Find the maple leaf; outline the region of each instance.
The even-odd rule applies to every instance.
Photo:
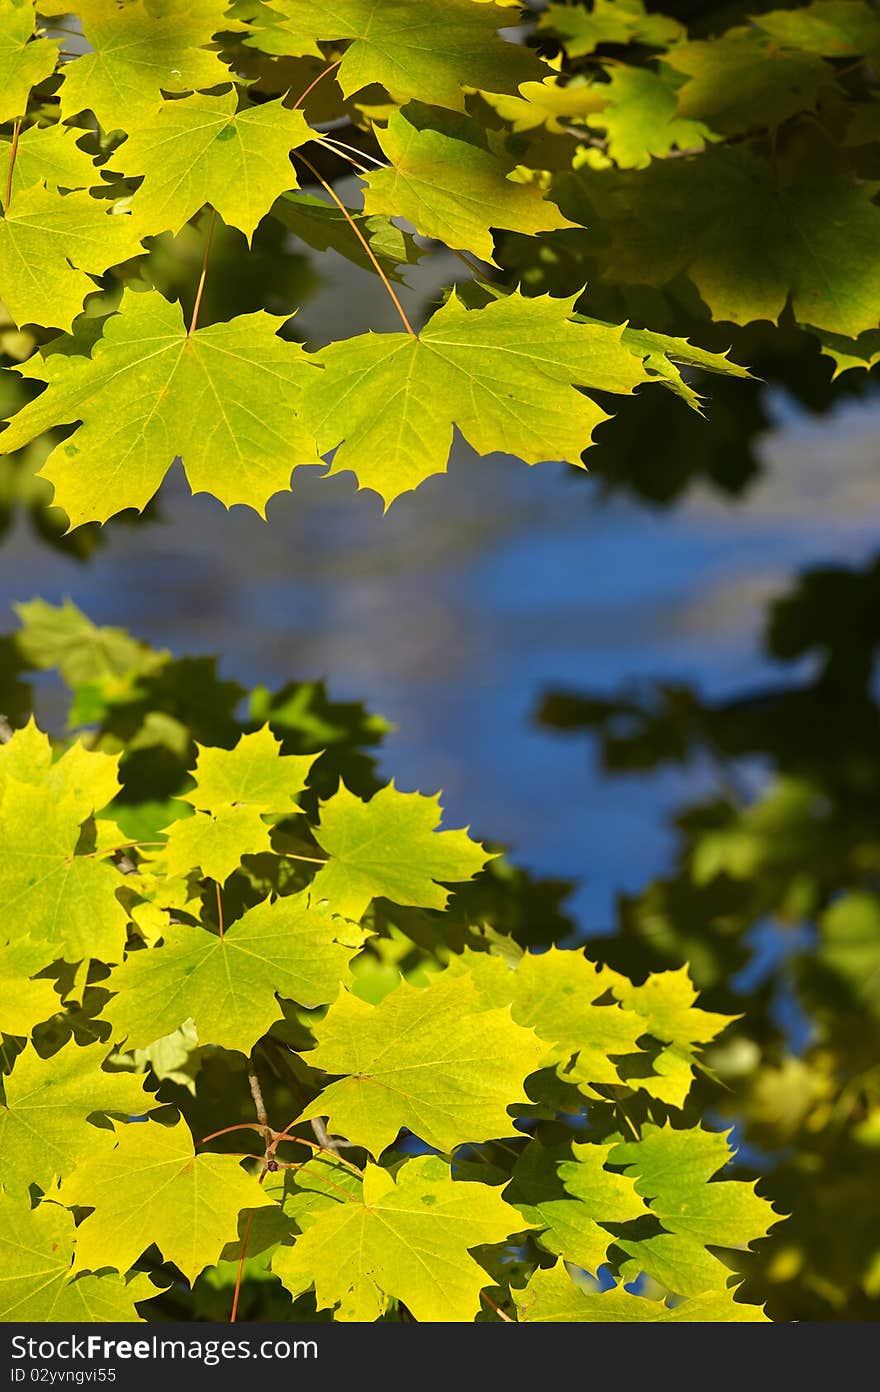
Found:
[[[0,223],[0,285],[3,301],[17,325],[30,324],[69,329],[81,311],[85,297],[98,289],[93,278],[115,265],[146,253],[140,243],[140,229],[128,213],[108,211],[108,204],[81,190],[62,195],[40,183],[22,190],[10,202]]]
[[[61,110],[65,119],[90,109],[105,131],[127,129],[157,105],[163,92],[176,93],[194,91],[230,82],[232,75],[218,54],[202,48],[223,25],[223,6],[201,3],[152,5],[146,0],[132,0],[120,14],[101,7],[84,17],[84,32],[93,50],[67,64],[61,92]]]
[[[756,1194],[754,1183],[727,1180],[711,1182],[732,1156],[725,1135],[697,1128],[684,1131],[646,1126],[639,1142],[617,1144],[611,1154],[611,1163],[628,1166],[626,1171],[667,1231],[638,1239],[619,1237],[616,1244],[632,1259],[621,1267],[622,1279],[633,1280],[643,1271],[677,1295],[690,1296],[726,1289],[730,1268],[706,1249],[710,1247],[744,1248],[765,1233],[778,1220],[768,1202]]]
[[[601,112],[586,115],[586,122],[591,128],[604,129],[607,134],[607,154],[619,166],[625,168],[646,168],[653,157],[664,157],[673,149],[702,149],[706,141],[719,138],[702,121],[686,118],[680,113],[676,90],[663,76],[648,69],[622,65],[611,68],[607,84],[597,84],[590,90],[605,97],[605,104]]]
[[[162,829],[168,838],[161,857],[168,877],[184,876],[191,870],[200,869],[203,875],[223,884],[240,865],[243,855],[254,855],[272,851],[269,829],[256,808],[241,806],[221,810],[216,816],[199,811],[190,817],[182,817]]]
[[[114,1275],[83,1276],[71,1281],[70,1272],[76,1231],[72,1215],[56,1204],[43,1202],[32,1210],[28,1197],[0,1191],[0,1322],[135,1322],[141,1319],[134,1304],[154,1297],[158,1290],[144,1273],[135,1273],[126,1281]]]
[[[588,1096],[597,1096],[592,1084],[620,1084],[617,1059],[637,1051],[639,1038],[648,1031],[643,1018],[631,1010],[594,1003],[607,993],[615,977],[586,959],[581,952],[552,948],[542,954],[524,954],[513,969],[502,957],[465,951],[449,970],[471,972],[485,1003],[495,1006],[510,1002],[514,1019],[554,1046],[545,1057],[545,1063],[558,1065],[559,1075],[574,1083]]]
[[[108,1050],[98,1042],[81,1048],[70,1043],[46,1060],[29,1047],[16,1058],[12,1073],[4,1079],[6,1102],[0,1105],[0,1141],[4,1158],[4,1184],[20,1192],[33,1183],[46,1190],[57,1177],[69,1174],[89,1152],[102,1133],[87,1120],[93,1113],[141,1116],[157,1104],[151,1095],[143,1091],[143,1079],[101,1069]]]
[[[12,1036],[29,1037],[33,1026],[47,1019],[62,1008],[60,997],[54,988],[55,983],[48,979],[32,979],[34,975],[46,966],[47,952],[41,947],[18,943],[0,947],[0,1033]]]
[[[313,901],[326,899],[334,912],[357,922],[374,897],[386,897],[397,904],[442,909],[448,901],[448,892],[437,881],[453,883],[472,879],[492,857],[463,830],[437,831],[441,813],[439,798],[398,791],[393,782],[377,791],[367,803],[357,798],[343,785],[321,808],[319,825],[312,830],[316,840],[332,859],[318,871],[310,887]]]
[[[392,168],[371,172],[366,177],[364,212],[393,214],[409,220],[420,234],[442,241],[451,247],[468,251],[495,265],[490,226],[531,234],[572,226],[538,186],[510,181],[500,160],[486,149],[427,126],[414,125],[402,111],[391,112],[386,130],[376,130],[377,139]]]
[[[484,93],[484,98],[516,132],[533,130],[541,125],[558,134],[564,134],[568,127],[563,123],[567,120],[580,121],[589,114],[602,110],[604,104],[601,85],[575,81],[563,86],[556,75],[552,75],[539,82],[534,81],[521,84],[519,97]]]
[[[454,1181],[449,1167],[435,1156],[409,1160],[393,1174],[368,1164],[360,1196],[336,1190],[336,1202],[321,1209],[293,1246],[279,1248],[272,1258],[272,1270],[295,1296],[314,1283],[318,1309],[337,1307],[336,1319],[363,1322],[379,1319],[390,1295],[403,1302],[416,1321],[471,1321],[480,1310],[480,1291],[492,1280],[469,1254],[469,1249],[502,1241],[525,1226],[518,1213],[504,1202],[497,1190],[483,1184]]]
[[[595,427],[608,415],[574,386],[628,394],[649,377],[641,363],[621,342],[622,328],[575,325],[570,319],[574,300],[528,299],[516,293],[469,312],[454,294],[416,338],[407,334],[366,334],[330,345],[313,356],[326,369],[306,387],[304,405],[322,454],[338,446],[329,474],[354,470],[360,487],[374,489],[388,504],[433,474],[445,471],[455,424],[478,453],[506,452],[532,463],[559,458],[578,465]],[[540,392],[541,413],[534,412],[535,393]]]
[[[291,470],[299,463],[319,463],[311,435],[298,416],[302,382],[312,363],[299,346],[278,338],[277,330],[287,317],[257,312],[187,334],[180,309],[156,293],[124,295],[119,313],[109,317],[90,357],[57,353],[33,359],[18,371],[49,384],[47,391],[23,409],[0,437],[0,450],[13,451],[57,423],[83,422],[76,434],[52,450],[40,473],[55,486],[55,503],[67,512],[72,527],[88,521],[102,521],[127,507],[142,510],[159,486],[176,455],[181,455],[193,492],[209,491],[228,506],[245,503],[263,515],[268,497],[289,486]]]
[[[858,0],[813,0],[812,4],[800,7],[794,11],[777,10],[753,17],[752,23],[772,37],[778,44],[830,58],[852,57],[865,53],[874,67],[880,60],[880,22],[875,8]]]
[[[9,922],[20,921],[30,943],[46,943],[45,964],[60,956],[70,962],[92,957],[107,961],[120,961],[126,940],[126,915],[114,892],[123,883],[116,868],[103,862],[99,855],[75,855],[86,813],[74,797],[53,796],[51,785],[24,783],[8,775],[0,794],[0,820],[4,828],[4,852],[0,866],[0,893]]]
[[[605,1261],[609,1244],[617,1239],[599,1224],[620,1224],[644,1216],[649,1210],[628,1176],[613,1173],[604,1167],[612,1149],[611,1145],[577,1144],[573,1146],[574,1161],[564,1152],[552,1152],[534,1140],[524,1150],[516,1163],[511,1182],[505,1191],[505,1199],[519,1210],[532,1226],[542,1229],[539,1240],[546,1249],[585,1270],[595,1272]]]
[[[32,41],[36,16],[32,0],[0,0],[0,124],[25,115],[30,90],[53,73],[58,57],[59,41],[40,38]]]
[[[95,1131],[95,1139],[72,1175],[63,1181],[59,1194],[60,1203],[95,1210],[77,1227],[74,1272],[110,1267],[124,1273],[152,1243],[192,1281],[206,1266],[215,1264],[224,1245],[235,1236],[238,1216],[242,1209],[255,1209],[275,1203],[253,1176],[245,1173],[236,1157],[209,1153],[195,1154],[191,1133],[182,1119],[170,1127],[149,1123],[116,1129],[114,1134]]]
[[[20,135],[14,166],[11,193],[13,199],[22,189],[44,182],[51,190],[63,189],[68,190],[87,189],[101,183],[100,172],[90,156],[77,142],[84,132],[59,124],[45,126],[33,126]]]
[[[574,1284],[560,1261],[555,1267],[536,1270],[525,1290],[512,1291],[521,1322],[684,1322],[764,1322],[767,1318],[760,1307],[739,1302],[730,1290],[695,1297],[670,1307],[660,1301],[629,1294],[619,1287],[600,1293],[585,1291]]]
[[[164,103],[135,124],[129,123],[128,141],[114,154],[114,164],[124,166],[126,177],[145,176],[131,206],[143,232],[179,231],[205,204],[210,204],[229,226],[239,227],[250,241],[255,229],[280,194],[297,186],[297,178],[289,157],[291,150],[316,137],[300,111],[285,108],[280,100],[239,110],[235,91],[217,96],[194,96]]]
[[[577,238],[596,262],[599,278],[611,284],[664,286],[682,272],[688,275],[715,318],[742,324],[761,319],[776,321],[790,299],[797,322],[851,338],[876,327],[880,314],[880,262],[875,254],[880,228],[880,210],[872,202],[872,191],[843,177],[807,178],[776,188],[771,167],[751,154],[737,149],[715,148],[692,160],[660,160],[636,175],[613,171],[583,172],[557,180],[555,194],[564,212],[590,231],[565,234]]]
[[[25,726],[14,732],[11,739],[0,745],[0,793],[10,779],[42,788],[46,795],[47,808],[51,803],[66,802],[81,822],[106,806],[119,792],[119,756],[88,749],[78,740],[55,761],[50,738],[37,727],[33,716]]]
[[[192,1019],[199,1042],[246,1053],[282,1014],[276,995],[310,1008],[328,1004],[338,993],[340,982],[356,949],[336,941],[334,919],[308,907],[303,895],[261,903],[227,928],[222,938],[201,928],[178,925],[163,930],[164,946],[132,953],[104,984],[108,990],[119,992],[102,1013],[112,1026],[114,1037],[125,1040],[127,1048],[142,1048]]]
[[[196,808],[213,813],[238,805],[246,805],[261,813],[283,814],[298,810],[296,799],[305,789],[307,777],[317,755],[281,755],[281,744],[267,724],[255,732],[243,734],[232,750],[197,745],[198,754],[194,773],[195,787],[180,796]]]
[[[283,18],[258,19],[254,35],[245,42],[267,53],[300,55],[319,52],[316,40],[351,40],[336,75],[340,88],[346,97],[374,83],[382,85],[399,104],[414,97],[430,105],[463,110],[465,86],[493,92],[515,90],[521,81],[540,79],[547,71],[535,56],[522,47],[499,40],[497,31],[504,21],[491,6],[475,6],[471,0],[420,0],[416,7],[408,0],[335,0],[329,6],[322,0],[298,0],[288,11],[283,0],[276,0],[271,11]]]
[[[731,1022],[732,1018],[695,1008],[697,993],[691,982],[688,967],[679,970],[653,974],[637,987],[620,975],[610,984],[614,994],[624,1007],[643,1019],[642,1033],[650,1035],[665,1045],[653,1062],[654,1075],[632,1081],[652,1096],[678,1107],[683,1106],[691,1085],[694,1070],[697,1065],[698,1046],[713,1041]]]
[[[301,1114],[300,1120],[329,1116],[329,1128],[378,1155],[406,1127],[427,1143],[446,1153],[465,1141],[480,1141],[511,1134],[513,1124],[506,1108],[525,1099],[522,1082],[537,1066],[545,1048],[532,1032],[513,1023],[509,1009],[485,1009],[470,978],[440,978],[423,990],[403,982],[375,1007],[344,991],[314,1030],[319,1045],[306,1056],[309,1064],[328,1073],[350,1075],[327,1086]]]
[[[686,75],[687,80],[677,91],[678,116],[703,119],[722,134],[735,134],[753,130],[758,112],[760,124],[773,129],[800,111],[815,110],[821,97],[832,86],[833,74],[821,58],[807,53],[786,52],[775,45],[761,45],[752,34],[734,32],[706,41],[694,41],[678,45],[667,54],[665,60],[675,71]]]
[[[551,3],[539,17],[538,31],[548,31],[562,40],[570,58],[589,56],[601,44],[624,44],[635,42],[654,47],[663,47],[675,43],[686,31],[676,19],[661,15],[648,15],[641,0],[595,0],[589,12],[579,6]]]
[[[156,650],[133,638],[124,629],[96,625],[68,599],[56,606],[37,599],[14,606],[22,626],[15,639],[31,667],[43,670],[56,668],[67,685],[74,688],[89,684],[107,690],[108,695],[117,693],[133,675],[145,677],[161,668],[170,658],[168,650]]]
[[[641,358],[647,373],[663,379],[664,384],[696,411],[702,412],[701,399],[682,375],[680,366],[697,368],[701,371],[748,379],[752,376],[749,370],[731,361],[726,353],[713,353],[697,347],[686,340],[627,325],[622,336],[623,344]],[[598,322],[577,314],[577,322],[593,323]]]

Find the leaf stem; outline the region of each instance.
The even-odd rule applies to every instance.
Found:
[[[220,883],[215,881],[215,887],[217,908],[219,936],[222,942],[224,936],[224,921]]]
[[[321,71],[301,94],[294,104],[294,110],[299,108],[319,83],[340,65],[342,58],[339,58],[330,64]]]
[[[207,236],[202,266],[191,320],[188,330],[187,337],[192,336],[196,329],[206,280],[209,259],[216,220],[216,211],[212,208],[209,228]]]
[[[11,194],[14,168],[22,126],[22,118],[18,117],[14,123],[12,140],[10,150],[4,198],[4,214],[8,216],[8,211]]]
[[[230,1321],[232,1323],[236,1322],[239,1301],[243,1277],[243,1269],[251,1230],[256,1210],[250,1210],[243,1237],[236,1278]],[[259,1183],[263,1181],[262,1174]]]
[[[369,258],[393,303],[406,330],[414,338],[418,338],[405,312],[397,295],[368,242],[362,233],[350,211],[339,198],[329,183],[327,183],[301,151],[297,151],[296,155],[310,171],[314,177],[330,196],[349,224]]]

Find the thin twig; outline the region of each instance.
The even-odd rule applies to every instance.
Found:
[[[224,937],[224,920],[222,903],[221,890],[219,882],[215,881],[215,885],[219,936],[222,941]]]
[[[339,1153],[338,1147],[328,1133],[326,1126],[322,1118],[313,1118],[310,1123],[317,1142],[318,1142],[323,1149],[338,1157]]]
[[[11,196],[13,173],[18,147],[22,124],[22,118],[18,117],[14,123],[5,190],[4,205],[4,213],[8,215],[9,204]]]
[[[342,61],[342,57],[325,67],[303,92],[294,104],[293,110],[299,108],[314,89],[323,79],[338,67]]]
[[[481,1291],[481,1297],[495,1312],[504,1322],[514,1322],[488,1295],[485,1291]]]
[[[369,258],[393,303],[406,330],[413,338],[417,336],[390,281],[375,255],[368,241],[362,233],[350,211],[339,198],[331,186],[318,172],[307,158],[299,151],[295,151],[296,155],[330,196],[349,224]]]
[[[209,258],[216,220],[216,213],[213,208],[208,232],[200,277],[191,320],[188,331],[188,336],[192,335],[196,330],[201,303],[206,280]]]
[[[268,1127],[268,1119],[260,1082],[252,1059],[248,1059],[247,1072],[249,1085],[260,1127]]]

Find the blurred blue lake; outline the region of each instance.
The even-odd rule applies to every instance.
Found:
[[[636,889],[668,863],[672,843],[663,816],[687,794],[708,786],[706,770],[606,779],[585,740],[558,737],[534,724],[533,710],[548,686],[611,691],[624,681],[662,677],[693,681],[708,693],[734,692],[769,675],[758,648],[763,607],[799,567],[836,560],[857,564],[875,549],[879,508],[874,482],[880,443],[880,402],[850,404],[831,418],[802,419],[783,401],[774,402],[779,424],[762,445],[771,469],[743,504],[726,504],[698,488],[679,506],[664,512],[620,498],[602,500],[596,481],[563,465],[528,466],[504,456],[481,460],[458,444],[449,471],[397,502],[384,519],[376,495],[356,492],[351,474],[324,481],[314,469],[296,471],[293,490],[270,503],[267,524],[241,507],[228,513],[210,497],[191,498],[177,465],[160,494],[162,520],[150,526],[111,530],[103,548],[85,566],[44,547],[22,523],[0,550],[0,607],[4,631],[15,627],[10,605],[38,594],[55,603],[67,595],[98,623],[118,625],[178,653],[221,653],[223,672],[249,685],[324,677],[335,697],[361,699],[396,724],[382,755],[382,769],[404,789],[443,790],[447,823],[508,844],[513,860],[540,874],[573,878],[578,887],[570,904],[585,931],[609,929],[615,893]],[[320,292],[297,321],[314,342],[393,324],[379,286],[355,271],[357,293]],[[58,723],[61,708],[51,704],[45,715]]]

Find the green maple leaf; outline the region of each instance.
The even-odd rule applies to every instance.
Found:
[[[21,134],[15,160],[11,190],[13,198],[25,188],[43,182],[52,190],[64,189],[69,190],[86,189],[100,184],[100,172],[89,154],[80,147],[77,141],[84,133],[80,130],[57,124],[48,126],[33,126]]]
[[[179,231],[205,204],[210,204],[229,226],[239,227],[250,241],[256,227],[280,194],[297,186],[297,178],[290,161],[290,150],[316,137],[300,111],[283,107],[281,99],[238,111],[235,91],[217,96],[194,96],[164,103],[136,124],[130,124],[128,140],[115,154],[114,163],[123,165],[127,177],[145,176],[131,206],[144,232]]]
[[[199,810],[215,813],[237,805],[246,805],[261,813],[290,813],[296,809],[297,796],[304,791],[308,775],[317,755],[281,755],[281,744],[267,724],[255,732],[243,734],[232,750],[197,745],[198,754],[194,774],[195,788],[180,796]]]
[[[399,111],[391,112],[386,130],[376,129],[377,139],[392,167],[367,174],[364,212],[392,214],[409,220],[420,234],[439,240],[453,248],[470,251],[484,261],[495,264],[490,226],[531,234],[572,226],[538,186],[508,180],[503,163],[486,149],[427,127],[420,128]]]
[[[455,424],[478,454],[505,452],[531,463],[560,458],[577,465],[593,431],[608,415],[575,386],[628,394],[649,377],[641,363],[621,342],[622,328],[575,325],[570,319],[573,300],[527,299],[516,293],[469,312],[453,294],[416,338],[407,334],[367,334],[333,344],[313,356],[326,369],[307,385],[304,406],[322,454],[338,446],[329,474],[353,470],[361,487],[376,490],[387,504],[431,475],[445,471]],[[536,392],[540,394],[541,411],[535,412]]]
[[[578,239],[596,262],[598,276],[611,284],[664,286],[682,272],[688,275],[715,318],[742,324],[761,319],[776,321],[790,299],[797,322],[851,338],[876,327],[880,316],[880,261],[875,254],[880,232],[880,209],[873,205],[871,190],[842,177],[803,179],[777,189],[770,165],[739,149],[715,148],[692,160],[656,160],[646,171],[634,174],[601,171],[558,179],[555,193],[564,211],[590,231],[565,234]]]
[[[155,1242],[166,1260],[174,1263],[191,1282],[207,1266],[216,1264],[224,1245],[235,1237],[239,1212],[274,1204],[253,1176],[245,1173],[234,1156],[205,1153],[195,1155],[190,1130],[182,1120],[170,1128],[153,1123],[119,1128],[114,1134],[96,1131],[93,1143],[73,1174],[63,1181],[58,1197],[61,1203],[95,1210],[77,1227],[74,1271],[97,1270],[107,1266],[125,1272]]]
[[[46,1020],[62,1008],[60,997],[54,988],[54,981],[47,979],[30,979],[46,965],[47,952],[43,947],[18,943],[0,947],[0,1033],[12,1036],[28,1037],[34,1025]]]
[[[200,1043],[248,1053],[256,1042],[283,1015],[275,994],[310,1008],[332,1002],[356,949],[336,941],[334,919],[308,907],[302,895],[259,904],[226,929],[222,938],[201,928],[178,925],[163,930],[164,946],[132,953],[104,984],[119,995],[103,1010],[103,1018],[111,1022],[114,1037],[125,1041],[127,1049],[142,1048],[192,1019]]]
[[[857,0],[813,0],[812,4],[790,11],[780,10],[754,17],[753,23],[782,45],[831,58],[851,57],[864,53],[875,67],[880,59],[880,20],[874,7]]]
[[[71,963],[89,957],[109,961],[120,961],[126,940],[126,915],[115,894],[123,882],[117,869],[94,855],[75,855],[84,818],[88,815],[73,797],[54,797],[52,787],[20,782],[8,775],[0,797],[0,820],[4,828],[4,852],[0,867],[0,895],[9,924],[19,921],[29,942],[46,944],[45,964],[60,956]]]
[[[679,970],[653,974],[637,987],[620,975],[611,985],[614,994],[624,1007],[643,1019],[642,1033],[653,1037],[665,1046],[653,1062],[654,1076],[640,1078],[633,1083],[659,1099],[677,1107],[683,1106],[690,1088],[700,1046],[712,1041],[730,1024],[732,1018],[695,1008],[697,996],[686,965]]]
[[[603,1168],[613,1147],[594,1144],[574,1144],[572,1160],[533,1141],[526,1148],[516,1163],[511,1183],[505,1191],[505,1198],[519,1210],[532,1226],[542,1229],[539,1240],[546,1249],[585,1270],[595,1272],[605,1261],[609,1244],[616,1239],[601,1224],[618,1224],[642,1217],[650,1210],[636,1191],[633,1179]]]
[[[644,168],[656,157],[664,157],[673,149],[702,149],[706,141],[719,138],[701,121],[686,118],[680,114],[675,88],[659,74],[647,69],[622,65],[611,68],[608,84],[596,84],[591,90],[605,98],[606,104],[601,112],[586,115],[586,125],[607,132],[607,153],[616,164],[624,168]]]
[[[774,128],[797,113],[815,109],[820,98],[831,86],[833,75],[821,58],[807,53],[786,52],[773,45],[761,45],[752,34],[737,31],[706,41],[696,41],[678,45],[667,54],[665,60],[675,71],[686,75],[687,79],[677,92],[678,116],[708,121],[715,130],[728,135],[753,130],[757,124]]]
[[[495,92],[515,91],[522,81],[541,78],[547,70],[528,49],[499,40],[497,30],[505,22],[493,6],[477,6],[470,0],[420,0],[416,7],[408,0],[300,0],[288,10],[283,0],[276,0],[271,9],[284,17],[267,24],[260,19],[253,37],[246,42],[267,53],[296,55],[319,52],[315,40],[351,40],[336,76],[345,97],[375,83],[382,85],[399,104],[414,97],[430,105],[463,110],[465,86]]]
[[[242,856],[272,851],[269,829],[256,808],[241,806],[222,810],[216,816],[198,811],[191,817],[182,817],[164,829],[168,839],[161,857],[169,877],[184,876],[193,869],[200,869],[203,875],[223,884],[240,865]]]
[[[554,1047],[545,1054],[545,1063],[558,1065],[559,1075],[574,1083],[588,1096],[596,1097],[593,1084],[620,1084],[617,1059],[638,1050],[638,1039],[647,1032],[644,1020],[633,1011],[614,1005],[599,1005],[595,1003],[608,992],[615,977],[586,959],[581,952],[553,948],[542,954],[524,954],[513,969],[502,957],[465,951],[450,970],[470,970],[485,1002],[497,1007],[510,1001],[514,1019]]]
[[[74,688],[88,684],[102,687],[110,698],[121,690],[128,693],[132,676],[148,676],[166,663],[172,655],[166,650],[156,650],[133,638],[122,629],[96,625],[68,599],[58,606],[36,599],[14,606],[22,625],[15,640],[31,667],[42,670],[56,669],[69,687]]]
[[[70,1274],[76,1231],[72,1215],[58,1205],[44,1202],[32,1209],[27,1197],[2,1192],[0,1198],[0,1322],[135,1322],[141,1320],[134,1303],[154,1297],[158,1291],[147,1276],[137,1272],[126,1282],[121,1277],[105,1274],[100,1277],[84,1276],[71,1281]]]
[[[684,1322],[764,1322],[766,1317],[760,1307],[735,1301],[733,1291],[713,1293],[686,1300],[671,1308],[662,1302],[632,1295],[617,1287],[603,1293],[588,1292],[574,1285],[561,1262],[554,1267],[535,1271],[526,1289],[513,1291],[521,1322]]]
[[[681,366],[697,368],[702,371],[743,378],[751,378],[749,370],[731,361],[726,354],[708,352],[695,346],[684,339],[672,337],[644,329],[638,329],[627,326],[622,336],[622,343],[643,360],[646,371],[662,379],[665,385],[695,410],[702,412],[701,399],[681,374]],[[594,323],[599,322],[577,315],[578,322]]]
[[[612,1164],[627,1166],[626,1172],[664,1227],[666,1234],[639,1240],[619,1239],[618,1245],[633,1258],[625,1270],[626,1280],[643,1270],[678,1294],[690,1295],[722,1288],[730,1270],[704,1250],[708,1247],[745,1248],[764,1235],[778,1219],[768,1202],[756,1194],[754,1183],[724,1180],[711,1182],[732,1156],[725,1135],[697,1128],[685,1130],[644,1126],[641,1141],[616,1144],[610,1155]]]
[[[513,1023],[509,1009],[485,1009],[470,978],[442,978],[421,991],[403,982],[375,1007],[344,991],[314,1030],[319,1045],[307,1055],[308,1064],[332,1074],[350,1075],[326,1087],[301,1115],[301,1119],[329,1116],[329,1128],[379,1155],[404,1127],[444,1153],[467,1141],[480,1141],[511,1134],[513,1124],[506,1108],[525,1099],[523,1081],[537,1066],[545,1048],[532,1032]]]
[[[40,184],[23,189],[11,201],[0,223],[0,293],[16,325],[33,324],[69,330],[82,308],[85,297],[97,289],[93,276],[145,252],[140,243],[140,229],[129,214],[109,212],[107,202],[94,199],[88,192],[78,191],[63,195]]]
[[[105,131],[128,128],[158,104],[162,92],[179,93],[207,88],[231,81],[231,74],[217,53],[208,51],[203,47],[223,25],[223,6],[201,3],[152,5],[146,0],[135,0],[118,13],[109,9],[85,16],[83,32],[94,50],[67,64],[60,98],[64,119],[91,109]]]
[[[108,1048],[98,1042],[81,1048],[71,1042],[48,1059],[43,1059],[30,1047],[17,1057],[11,1074],[4,1079],[6,1103],[0,1105],[0,1143],[4,1159],[4,1185],[21,1192],[33,1183],[46,1190],[57,1177],[68,1175],[90,1150],[101,1133],[87,1121],[92,1114],[139,1116],[156,1105],[152,1096],[143,1091],[143,1079],[101,1070]]]
[[[9,779],[43,788],[47,804],[66,802],[78,817],[80,822],[106,806],[119,792],[119,756],[88,749],[77,740],[56,762],[50,740],[31,717],[27,725],[16,731],[11,739],[0,746],[0,793]]]
[[[50,383],[46,392],[23,409],[0,437],[0,449],[9,453],[57,423],[82,421],[77,433],[51,451],[40,473],[55,486],[55,503],[67,512],[72,527],[88,521],[103,521],[125,508],[143,509],[161,483],[176,455],[181,455],[192,490],[211,492],[229,507],[236,503],[247,504],[263,515],[268,497],[289,486],[291,470],[299,463],[319,463],[312,436],[298,417],[303,377],[312,369],[300,346],[280,340],[276,331],[286,318],[257,312],[187,334],[180,308],[155,293],[124,296],[119,313],[109,317],[90,357],[59,353],[36,358],[20,369],[24,375]]]
[[[481,1184],[453,1181],[450,1168],[435,1156],[408,1160],[394,1175],[368,1164],[360,1196],[336,1190],[336,1202],[321,1209],[291,1247],[281,1247],[272,1258],[272,1269],[294,1296],[314,1284],[318,1309],[337,1307],[336,1320],[365,1322],[379,1319],[390,1295],[403,1302],[414,1318],[421,1322],[472,1321],[480,1309],[480,1292],[492,1280],[469,1254],[469,1249],[502,1241],[525,1226],[517,1212],[503,1201],[497,1189]]]
[[[648,15],[641,0],[595,0],[589,12],[579,6],[551,3],[539,18],[538,30],[547,31],[561,38],[570,58],[589,56],[601,43],[624,44],[636,42],[655,47],[664,47],[675,42],[685,31],[677,20],[661,15]]]
[[[31,0],[0,0],[0,124],[25,115],[31,89],[54,72],[58,56],[59,41],[44,39],[32,41],[36,16]]]
[[[448,903],[448,891],[439,885],[470,880],[483,869],[491,856],[463,830],[437,831],[441,815],[439,798],[397,791],[393,782],[379,790],[367,803],[357,798],[343,785],[321,808],[319,825],[312,830],[316,840],[332,859],[318,871],[310,887],[313,901],[327,899],[333,912],[358,922],[373,898],[383,896],[401,905],[441,909]]]

